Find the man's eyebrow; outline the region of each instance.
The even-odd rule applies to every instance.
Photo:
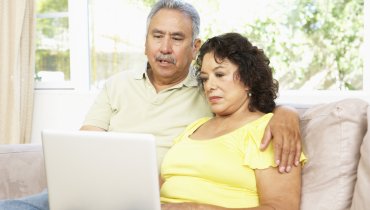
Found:
[[[161,30],[157,29],[154,29],[150,32],[152,33],[156,33],[165,34],[165,32]]]
[[[182,32],[174,32],[170,34],[172,35],[170,36],[178,36],[185,37],[185,34]]]
[[[179,31],[180,32],[171,32],[170,35],[173,36],[178,36],[185,37],[185,34],[183,32]],[[165,32],[159,29],[154,28],[154,29],[151,30],[151,33],[155,34],[153,33],[165,34]]]

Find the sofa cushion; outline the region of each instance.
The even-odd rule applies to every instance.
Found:
[[[42,191],[46,186],[46,178],[45,174],[42,148],[41,144],[15,144],[11,145],[0,145],[0,200],[4,199],[17,198],[38,193]]]
[[[309,160],[303,168],[302,187],[302,197],[301,210],[340,210],[349,209],[351,205],[356,176],[357,167],[360,155],[359,154],[360,147],[366,131],[366,121],[367,103],[358,99],[347,99],[336,102],[327,104],[317,105],[308,109],[301,117],[301,126],[303,142],[303,149]]]
[[[355,191],[354,191],[352,203],[351,210],[360,210],[369,209],[370,207],[370,201],[369,197],[370,193],[370,107],[368,107],[367,112],[368,119],[367,124],[367,133],[362,143],[360,152],[361,156],[359,162],[358,168],[357,181],[355,187]]]

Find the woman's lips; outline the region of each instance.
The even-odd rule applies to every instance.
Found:
[[[222,97],[216,96],[212,96],[208,98],[209,102],[214,103],[218,102]]]

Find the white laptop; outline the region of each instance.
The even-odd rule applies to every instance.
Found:
[[[51,210],[160,210],[159,187],[155,140],[154,136],[150,134],[120,133],[108,132],[78,131],[69,131],[43,130],[42,137],[50,207]]]

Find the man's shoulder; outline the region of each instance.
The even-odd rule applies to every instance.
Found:
[[[132,70],[125,70],[121,71],[111,76],[108,80],[112,80],[114,81],[118,80],[118,81],[122,80],[133,79],[138,77],[143,74],[142,73],[138,71]]]
[[[122,71],[113,75],[107,80],[107,84],[113,85],[117,84],[121,84],[128,81],[138,79],[143,77],[143,73],[139,72],[140,71],[130,70],[125,70],[123,71]]]
[[[132,89],[134,85],[136,87],[139,83],[138,84],[138,80],[140,73],[136,71],[130,70],[125,70],[111,76],[111,77],[107,79],[104,86],[107,91],[115,95],[117,91],[121,92],[126,89]]]

